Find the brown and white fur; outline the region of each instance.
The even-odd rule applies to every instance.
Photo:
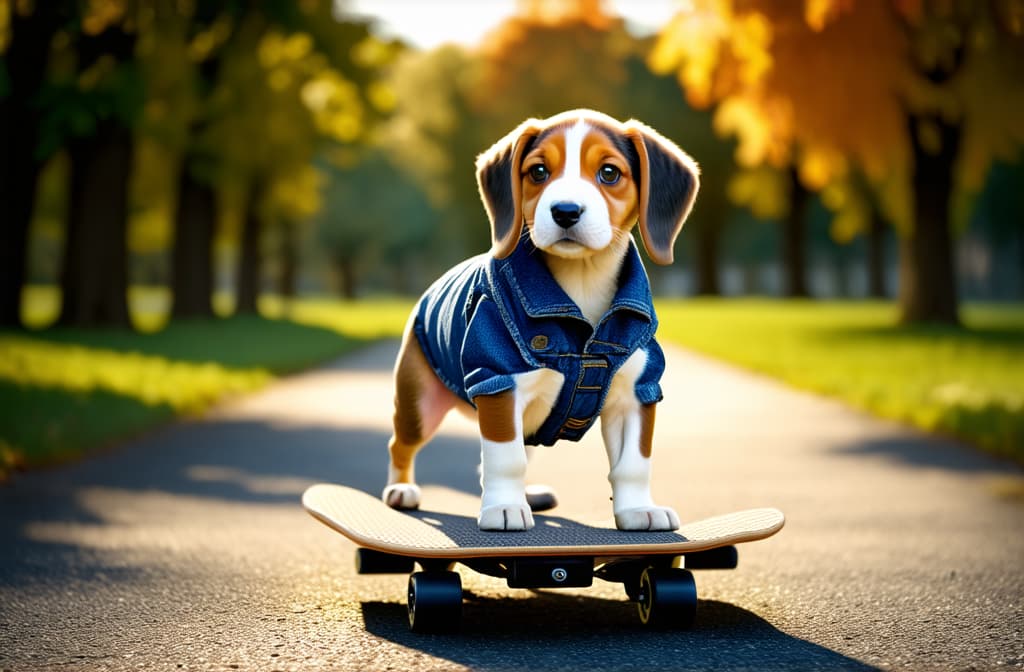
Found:
[[[648,254],[658,264],[672,263],[673,244],[695,200],[699,171],[691,158],[652,129],[634,120],[623,123],[591,110],[574,110],[543,120],[529,119],[477,158],[477,178],[492,228],[492,255],[500,259],[512,253],[525,228],[553,276],[593,326],[607,310],[616,293],[619,270],[628,249],[632,229],[637,223]],[[473,399],[475,410],[457,397],[435,376],[409,327],[396,363],[394,434],[389,444],[390,462],[383,498],[392,508],[417,509],[421,495],[414,478],[414,457],[454,406],[477,417],[480,432],[482,500],[478,523],[483,530],[529,530],[535,525],[525,490],[527,451],[523,441],[545,421],[563,383],[563,374],[546,367],[517,375],[514,390]],[[616,526],[628,530],[672,530],[680,526],[674,510],[654,504],[650,492],[650,461],[655,405],[640,405],[633,389],[647,362],[646,351],[638,349],[613,377],[599,420],[609,462]],[[578,222],[568,227],[555,221],[554,204],[578,205]]]

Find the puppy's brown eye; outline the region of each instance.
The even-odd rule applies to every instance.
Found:
[[[605,164],[599,169],[598,178],[602,183],[609,185],[613,185],[617,183],[621,176],[620,170],[611,164]]]
[[[542,183],[550,176],[549,172],[544,164],[538,164],[531,167],[528,171],[531,180],[536,183]]]

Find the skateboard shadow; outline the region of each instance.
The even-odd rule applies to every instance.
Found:
[[[575,668],[586,669],[661,669],[684,670],[725,669],[825,669],[868,670],[878,669],[819,645],[786,634],[752,612],[724,602],[700,600],[697,625],[690,631],[651,630],[640,624],[631,602],[552,592],[538,592],[526,599],[479,597],[467,592],[461,631],[450,635],[422,635],[408,631],[404,604],[371,602],[361,604],[366,631],[402,646],[478,670],[526,670]]]

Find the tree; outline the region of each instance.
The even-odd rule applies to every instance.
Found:
[[[213,243],[217,219],[216,181],[218,164],[216,156],[207,138],[207,130],[211,123],[211,95],[217,83],[224,50],[236,31],[244,9],[234,3],[204,2],[195,6],[193,15],[188,18],[185,39],[188,45],[186,51],[191,67],[186,70],[192,100],[191,114],[185,125],[186,130],[177,177],[177,199],[174,214],[174,237],[171,272],[172,317],[213,317]]]
[[[464,49],[449,44],[426,53],[408,52],[396,59],[389,82],[398,103],[392,115],[382,128],[381,143],[393,163],[409,174],[429,197],[431,206],[443,214],[430,240],[429,255],[438,272],[469,255],[486,251],[490,245],[490,237],[477,189],[474,166],[475,157],[509,129],[498,131],[497,124],[475,108],[473,99],[481,87],[480,64]]]
[[[1019,63],[1022,38],[1019,22],[1021,1],[991,3],[907,1],[893,3],[829,0],[805,3],[758,0],[705,0],[693,12],[681,13],[666,27],[651,58],[655,69],[676,70],[692,103],[715,106],[719,131],[739,138],[738,159],[747,166],[796,164],[802,184],[816,191],[858,169],[867,177],[887,217],[896,224],[902,236],[900,301],[903,321],[957,322],[953,262],[951,253],[949,196],[953,188],[977,189],[994,157],[1014,155],[1021,143],[1023,122],[1019,111],[1024,85],[1012,69]]]
[[[636,118],[653,126],[691,153],[701,166],[701,193],[687,227],[688,237],[694,241],[696,289],[699,294],[719,294],[719,245],[731,208],[726,199],[727,185],[736,165],[730,156],[730,144],[715,137],[709,114],[678,103],[679,87],[672,79],[652,73],[643,59],[651,46],[649,40],[638,40],[629,34],[622,20],[602,13],[598,2],[582,0],[565,3],[524,2],[519,13],[498,27],[482,48],[483,69],[477,102],[488,118],[503,118],[509,129],[527,116],[545,116],[575,107],[593,107],[620,119]],[[593,72],[593,63],[602,63],[598,76],[584,76],[580,73]]]
[[[919,86],[903,99],[904,119],[911,149],[912,224],[901,240],[901,309],[904,322],[933,321],[958,324],[952,236],[953,219],[951,197],[957,189],[979,192],[994,160],[1015,160],[1024,141],[1024,81],[1019,72],[1024,58],[1024,30],[1021,26],[1024,2],[1017,0],[990,3],[901,2],[896,17],[911,46],[909,61]]]
[[[339,23],[332,18],[330,2],[313,2],[293,7],[293,3],[264,5],[275,10],[264,14],[252,10],[244,17],[220,64],[218,82],[210,98],[214,110],[204,138],[218,158],[220,180],[247,195],[241,221],[237,311],[255,312],[262,270],[261,239],[271,226],[277,227],[280,241],[295,239],[293,228],[319,208],[320,192],[318,180],[309,173],[311,162],[329,147],[355,145],[363,141],[388,101],[378,85],[377,72],[394,56],[394,46],[371,36],[365,23]],[[295,250],[295,245],[281,248]]]
[[[374,266],[385,264],[396,274],[402,274],[414,256],[420,255],[438,224],[438,216],[424,193],[407,173],[395,167],[380,148],[369,149],[354,165],[349,167],[327,164],[324,168],[335,187],[328,192],[324,209],[315,218],[319,240],[335,272],[341,294],[348,299],[358,297],[362,277]]]
[[[0,59],[0,183],[0,201],[3,205],[3,223],[0,227],[0,327],[20,327],[21,297],[26,268],[27,240],[39,175],[46,158],[39,147],[40,119],[39,98],[45,83],[52,38],[69,19],[71,12],[66,3],[46,2],[32,6],[27,3],[14,3],[4,0],[0,4]]]
[[[65,106],[54,106],[51,121],[56,125],[66,124],[66,139],[70,161],[70,193],[64,264],[61,281],[63,300],[60,321],[63,325],[131,327],[127,304],[127,249],[128,187],[134,151],[133,125],[140,113],[143,90],[134,59],[136,35],[127,16],[128,7],[120,6],[105,14],[82,14],[81,31],[75,36],[76,62],[74,78],[59,85]]]
[[[388,128],[386,145],[397,163],[412,173],[445,213],[435,238],[440,242],[440,253],[450,260],[489,248],[490,242],[472,169],[474,157],[527,117],[543,117],[576,107],[594,108],[623,119],[634,117],[654,126],[695,155],[703,167],[702,192],[690,225],[697,240],[699,289],[704,293],[717,293],[717,242],[730,208],[724,199],[725,185],[734,166],[727,145],[713,136],[709,114],[679,107],[679,86],[670,78],[651,74],[642,57],[650,45],[629,35],[622,20],[603,13],[596,1],[561,3],[529,2],[520,4],[520,12],[497,26],[480,47],[478,56],[452,45],[422,54],[409,54],[396,66],[393,81],[400,103]]]
[[[624,101],[622,115],[637,117],[677,143],[697,160],[701,173],[700,193],[684,230],[684,237],[692,241],[696,293],[702,295],[720,295],[720,268],[722,253],[722,239],[734,208],[728,197],[728,187],[737,167],[732,157],[734,143],[718,138],[713,130],[711,113],[679,103],[680,89],[676,79],[650,72],[643,56],[649,49],[649,43],[641,42],[636,45],[637,52],[626,60],[627,76],[618,98]]]

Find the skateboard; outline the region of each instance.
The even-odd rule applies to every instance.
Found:
[[[304,491],[302,504],[313,517],[357,543],[356,564],[358,574],[408,573],[408,615],[410,628],[416,632],[442,632],[457,629],[461,618],[462,602],[461,576],[452,569],[457,562],[479,573],[506,580],[511,588],[558,588],[591,586],[594,578],[623,584],[627,597],[636,603],[640,621],[645,625],[672,628],[691,628],[696,615],[697,595],[692,569],[734,569],[739,561],[736,544],[764,539],[777,533],[784,525],[784,515],[776,509],[764,508],[731,513],[685,524],[675,532],[630,532],[614,529],[614,523],[594,524],[571,518],[535,514],[535,528],[524,532],[485,532],[478,529],[475,517],[429,510],[401,511],[392,509],[375,496],[341,485],[317,484]]]

